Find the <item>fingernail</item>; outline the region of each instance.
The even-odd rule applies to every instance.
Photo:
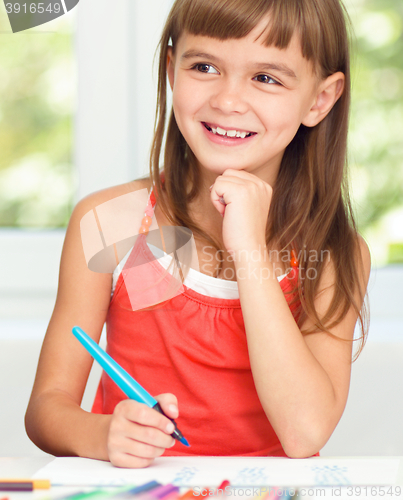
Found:
[[[179,414],[177,406],[173,404],[172,404],[170,405],[169,406],[169,410],[173,418],[177,418],[178,414]]]
[[[174,446],[176,442],[176,441],[173,437],[172,442],[172,444],[168,447],[170,448]]]
[[[166,431],[168,434],[172,434],[174,432],[175,428],[173,423],[171,422],[169,422],[166,427]]]
[[[211,190],[214,185],[215,184],[211,185],[209,189],[210,189],[210,192]]]

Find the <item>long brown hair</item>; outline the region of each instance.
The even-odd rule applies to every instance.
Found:
[[[362,262],[357,265],[358,235],[350,203],[347,181],[347,136],[350,101],[350,69],[348,17],[340,0],[176,0],[168,17],[160,42],[158,94],[155,131],[150,160],[150,175],[157,192],[159,206],[171,223],[189,228],[195,236],[209,242],[218,250],[221,245],[203,231],[188,215],[188,204],[198,196],[201,185],[201,177],[196,160],[180,131],[171,109],[164,143],[167,114],[167,46],[172,45],[174,53],[178,39],[183,32],[212,37],[222,40],[244,38],[269,13],[270,23],[264,43],[281,49],[287,48],[295,31],[299,34],[303,57],[312,62],[319,77],[325,78],[339,71],[345,75],[345,86],[343,94],[323,121],[311,128],[301,125],[295,137],[285,150],[273,193],[266,234],[267,245],[274,244],[283,251],[297,250],[300,270],[297,291],[302,306],[298,321],[300,327],[307,316],[313,319],[315,327],[301,332],[307,334],[317,331],[328,331],[343,320],[352,304],[358,314],[362,332],[357,357],[362,349],[367,335],[367,316],[365,304],[360,308],[366,291],[360,289],[363,273]],[[312,258],[312,251],[318,257],[327,253],[331,257],[336,275],[333,299],[324,317],[318,317],[314,303],[325,262],[322,258]],[[165,182],[161,184],[160,165],[164,145],[163,167]],[[359,305],[353,296],[358,287],[361,295]]]

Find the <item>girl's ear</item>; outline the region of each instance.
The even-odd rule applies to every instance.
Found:
[[[173,90],[174,78],[174,66],[175,66],[174,62],[174,58],[172,46],[168,46],[167,57],[167,71],[168,79],[170,84],[171,90]]]
[[[344,89],[345,81],[345,75],[341,72],[337,72],[324,80],[320,83],[316,94],[316,98],[314,103],[302,122],[306,127],[314,127],[326,117],[342,94]]]

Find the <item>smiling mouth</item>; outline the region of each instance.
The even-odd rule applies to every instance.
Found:
[[[244,139],[257,134],[253,132],[242,131],[234,129],[230,130],[223,129],[220,127],[215,127],[204,122],[203,123],[204,127],[215,135],[237,139]]]

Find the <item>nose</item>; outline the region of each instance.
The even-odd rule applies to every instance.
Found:
[[[215,109],[219,110],[224,113],[245,113],[248,109],[248,105],[245,90],[240,82],[236,80],[230,81],[227,79],[222,79],[216,86],[210,100],[210,105]]]

